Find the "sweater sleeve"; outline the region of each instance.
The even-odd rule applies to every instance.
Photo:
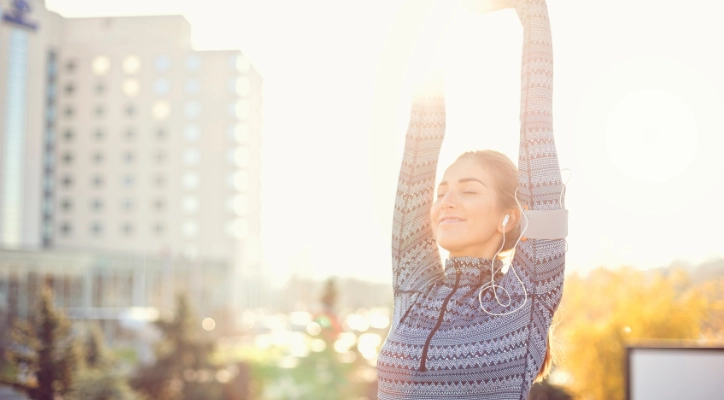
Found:
[[[561,193],[563,188],[552,128],[552,99],[553,65],[550,24],[545,0],[517,0],[516,9],[524,29],[521,78],[521,124],[518,168],[519,172],[519,182],[518,199],[523,207],[533,210],[551,210],[563,208]],[[547,340],[547,332],[562,296],[565,254],[565,243],[563,239],[548,240],[538,239],[530,239],[519,242],[511,265],[520,276],[528,293],[528,301],[531,301],[530,342],[544,354]],[[528,385],[532,383],[538,368],[529,368]],[[527,361],[533,365],[541,362],[543,354],[535,354],[535,358]]]
[[[429,214],[433,200],[436,170],[439,153],[445,130],[445,110],[442,73],[438,72],[429,77],[416,91],[412,104],[410,118],[405,139],[404,153],[399,178],[394,209],[392,241],[393,288],[395,295],[395,313],[403,312],[412,294],[417,292],[442,273],[442,268],[438,248],[432,232]]]

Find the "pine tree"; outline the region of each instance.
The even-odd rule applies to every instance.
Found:
[[[79,370],[71,391],[65,399],[70,400],[133,400],[139,397],[133,392],[125,378],[118,371],[115,362],[106,349],[102,334],[98,326],[94,325],[91,329],[84,343],[83,364]]]
[[[161,331],[163,338],[156,351],[156,362],[152,365],[140,368],[132,379],[131,384],[135,389],[153,399],[160,400],[197,400],[218,399],[222,397],[223,386],[215,381],[216,367],[211,363],[209,358],[214,348],[213,343],[202,339],[200,335],[200,325],[196,321],[186,296],[180,295],[177,299],[176,318],[170,321],[162,320],[157,321],[156,325]]]
[[[35,317],[25,322],[20,321],[16,323],[11,335],[12,343],[6,351],[6,358],[18,369],[14,377],[0,377],[0,384],[11,386],[15,389],[26,394],[31,400],[53,400],[58,396],[63,396],[69,392],[72,386],[74,378],[74,373],[78,360],[76,347],[71,337],[69,320],[53,306],[53,295],[51,289],[44,287],[36,308]]]

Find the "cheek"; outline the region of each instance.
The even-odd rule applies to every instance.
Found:
[[[430,220],[430,224],[433,232],[433,236],[436,237],[437,226],[436,222],[439,210],[439,206],[435,205],[437,204],[436,202],[431,206],[429,216]]]

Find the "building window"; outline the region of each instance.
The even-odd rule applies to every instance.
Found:
[[[70,96],[74,94],[75,90],[75,87],[73,83],[71,81],[64,86],[64,93],[66,96]]]
[[[244,120],[250,118],[250,104],[248,100],[244,99],[241,99],[236,101],[229,104],[229,111],[230,115],[238,119]]]
[[[164,151],[160,150],[158,151],[157,151],[155,156],[156,162],[160,164],[164,162],[166,159],[166,154]]]
[[[159,212],[164,210],[165,206],[165,204],[164,200],[160,199],[158,199],[154,202],[153,206],[155,210]]]
[[[72,153],[68,152],[65,152],[62,158],[64,163],[67,165],[71,164],[73,160],[73,156]]]
[[[72,205],[73,205],[71,200],[66,198],[61,201],[61,210],[66,213],[68,213],[72,211]]]
[[[231,94],[244,97],[249,96],[250,92],[250,82],[249,77],[243,76],[237,78],[230,81],[229,89]]]
[[[186,103],[184,107],[184,111],[186,118],[191,119],[197,119],[200,115],[201,111],[201,107],[199,103],[194,101],[191,101]]]
[[[189,148],[184,151],[183,158],[185,165],[190,166],[196,166],[199,162],[200,158],[200,154],[198,150],[194,148]]]
[[[95,108],[94,112],[96,116],[96,117],[101,118],[105,115],[105,107],[104,107],[101,105],[97,105]]]
[[[170,105],[164,101],[157,101],[152,108],[152,114],[155,119],[161,121],[166,120],[169,116],[171,109]]]
[[[64,110],[64,113],[67,118],[72,118],[74,114],[74,109],[71,105],[67,105]]]
[[[98,212],[102,211],[103,207],[103,202],[101,199],[97,198],[91,202],[91,207],[94,212]]]
[[[102,176],[96,176],[92,178],[92,185],[97,188],[99,188],[103,186],[104,181]]]
[[[130,75],[138,73],[141,67],[141,61],[139,57],[134,55],[126,57],[123,61],[122,66],[125,73]]]
[[[239,144],[247,144],[249,140],[250,132],[248,123],[240,122],[229,127],[228,132],[229,139],[235,141]]]
[[[71,222],[63,222],[62,224],[61,222],[60,229],[61,233],[65,236],[69,236],[72,232],[72,227],[70,223]]]
[[[46,144],[48,151],[51,151],[53,147],[52,147],[55,142],[56,136],[55,131],[53,127],[49,126],[48,128],[47,126],[45,138],[46,140]]]
[[[159,78],[154,81],[153,85],[153,89],[154,93],[158,96],[164,96],[168,94],[170,90],[170,85],[168,80],[164,78]]]
[[[164,139],[167,135],[167,131],[164,129],[163,128],[159,128],[156,132],[157,138],[160,139]]]
[[[53,198],[45,197],[43,201],[43,208],[44,214],[43,212],[44,217],[52,217],[52,216],[54,209],[54,205],[52,199]]]
[[[248,172],[241,170],[227,175],[227,183],[229,187],[236,191],[242,192],[246,192],[249,187],[249,176]]]
[[[101,76],[107,74],[110,68],[110,59],[106,56],[97,56],[93,58],[91,66],[92,72],[96,75]]]
[[[128,151],[123,155],[123,160],[127,163],[129,164],[133,162],[135,158],[135,157],[133,153],[134,152]]]
[[[199,138],[200,134],[200,130],[198,126],[196,125],[187,125],[184,129],[184,136],[187,141],[191,142],[195,142]]]
[[[55,156],[54,154],[50,152],[46,152],[45,157],[45,165],[47,169],[52,169],[52,168],[54,165]]]
[[[69,73],[73,73],[76,69],[76,63],[75,61],[71,59],[72,60],[67,60],[65,64],[65,71]]]
[[[199,93],[201,88],[201,84],[199,80],[194,78],[193,78],[186,80],[185,89],[186,93],[190,95],[194,95]]]
[[[161,187],[165,185],[165,177],[162,175],[157,175],[154,179],[154,183],[157,187]]]
[[[154,224],[153,229],[153,230],[157,235],[161,235],[164,231],[164,226],[161,222]]]
[[[46,110],[46,119],[48,123],[54,123],[56,118],[56,108],[54,107],[48,107]]]
[[[50,81],[48,87],[47,85],[46,95],[49,102],[53,102],[56,100],[57,94],[57,89],[56,85],[52,84]]]
[[[106,91],[106,87],[104,83],[100,82],[98,82],[95,86],[95,92],[97,95],[101,95],[105,93]]]
[[[125,112],[128,117],[133,117],[136,113],[136,109],[134,105],[132,104],[128,104],[125,109]]]
[[[74,132],[70,129],[66,129],[63,134],[64,140],[68,142],[72,141],[72,140],[74,137]]]
[[[171,65],[171,58],[165,55],[159,55],[155,57],[154,64],[155,70],[160,73],[162,73],[166,72],[170,69]]]
[[[247,195],[240,194],[232,197],[228,200],[227,206],[229,210],[237,216],[242,217],[247,215],[249,211],[249,199]]]
[[[131,128],[127,128],[125,132],[125,135],[128,140],[132,140],[135,136],[135,131]]]
[[[124,211],[128,212],[132,211],[134,207],[134,203],[133,200],[129,199],[125,199],[121,204],[121,207]]]
[[[247,147],[243,146],[238,147],[227,151],[227,160],[232,164],[239,168],[246,168],[249,164],[249,152]]]
[[[123,224],[121,228],[122,233],[127,236],[131,236],[133,232],[133,227],[131,223],[127,222]]]
[[[95,164],[100,164],[103,162],[104,158],[103,153],[99,152],[95,152],[97,153],[94,153],[93,158],[92,158]]]
[[[137,79],[131,78],[127,78],[129,79],[124,80],[122,84],[122,91],[126,96],[130,97],[134,97],[139,93],[140,89],[140,85]]]
[[[100,236],[103,232],[103,225],[99,222],[94,222],[91,226],[91,233],[96,236]]]
[[[184,188],[188,190],[192,190],[196,189],[199,185],[199,180],[200,182],[199,176],[197,173],[193,172],[186,172],[183,177],[182,181]]]
[[[62,185],[66,188],[70,188],[72,185],[72,181],[73,183],[72,177],[67,175],[62,178]]]
[[[105,134],[105,132],[101,129],[99,128],[95,130],[94,135],[96,139],[97,140],[101,140],[104,138]]]
[[[197,212],[199,208],[199,203],[198,199],[194,196],[187,196],[182,200],[181,205],[181,207],[184,212],[188,214],[193,214]]]
[[[135,182],[134,177],[131,175],[125,175],[123,178],[123,183],[125,187],[132,187]]]
[[[186,59],[185,65],[187,70],[190,71],[198,71],[201,66],[201,60],[198,55],[192,54],[193,55],[189,55]]]

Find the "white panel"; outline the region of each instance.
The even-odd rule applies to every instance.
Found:
[[[630,376],[631,400],[641,400],[719,399],[724,398],[724,348],[719,351],[708,349],[649,349],[633,348],[631,352],[629,363],[630,367]]]

